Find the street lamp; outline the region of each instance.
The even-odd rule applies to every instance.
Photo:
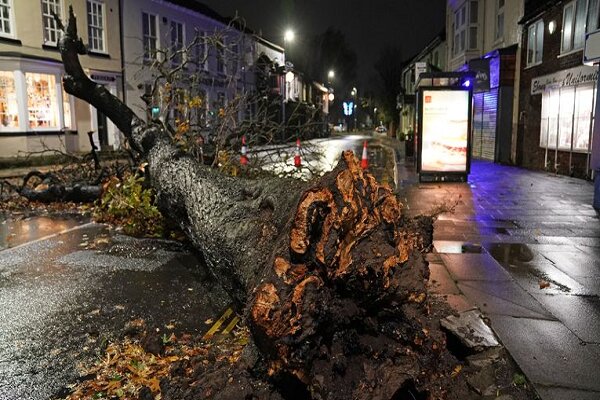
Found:
[[[285,31],[284,37],[284,41],[287,42],[292,42],[295,38],[295,34],[293,30],[289,29]]]
[[[335,75],[335,74],[334,70],[329,70],[328,73],[328,80],[330,81],[334,79]]]

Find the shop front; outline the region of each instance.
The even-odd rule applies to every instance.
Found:
[[[474,158],[503,163],[510,163],[510,158],[512,135],[512,109],[514,90],[514,76],[516,45],[503,49],[499,49],[487,54],[482,58],[470,60],[467,68],[476,76],[474,83],[473,108],[472,154]]]
[[[531,83],[531,95],[541,95],[542,102],[539,141],[539,146],[544,153],[544,165],[551,170],[565,169],[568,165],[568,171],[571,175],[576,171],[589,172],[592,141],[594,110],[594,106],[596,99],[596,84],[598,77],[597,67],[580,66],[573,68],[534,78]]]
[[[73,116],[74,100],[63,89],[61,84],[62,70],[60,63],[22,59],[2,59],[0,70],[0,157],[15,157],[20,153],[35,152],[51,149],[66,151],[77,151],[71,146],[73,142],[70,137],[77,130]]]
[[[115,125],[101,112],[94,107],[90,105],[90,123],[94,141],[102,150],[114,150],[119,148],[122,142],[121,135]],[[102,71],[96,71],[92,70],[87,72],[91,79],[98,84],[102,85],[112,94],[118,97],[120,75],[114,73]]]

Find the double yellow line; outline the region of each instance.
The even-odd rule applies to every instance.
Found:
[[[226,335],[230,334],[240,320],[239,316],[236,315],[233,310],[232,307],[228,307],[222,315],[212,326],[206,333],[203,337],[203,340],[210,340],[228,320],[229,322],[221,332],[222,335]]]

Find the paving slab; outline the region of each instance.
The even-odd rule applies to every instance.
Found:
[[[459,313],[462,312],[472,310],[477,308],[474,303],[468,300],[464,295],[460,294],[433,294],[434,297],[442,298],[444,302],[448,304],[453,310]]]
[[[600,391],[600,369],[597,364],[600,357],[600,346],[591,344],[583,345],[580,339],[559,321],[546,320],[495,315],[491,317],[492,327],[512,356],[526,375],[535,385],[552,386],[557,386],[574,390],[593,391]]]
[[[452,276],[457,280],[461,281],[465,280],[490,281],[507,281],[511,279],[509,273],[505,270],[488,254],[483,253],[479,254],[467,253],[465,254],[441,254],[441,258]]]
[[[551,295],[545,295],[541,294],[535,296],[538,301],[564,324],[583,341],[600,344],[600,299],[593,297],[555,294]]]
[[[496,314],[516,317],[546,319],[555,319],[555,317],[541,306],[533,297],[513,281],[485,282],[470,282],[464,281],[458,283],[458,287],[465,296],[474,303],[486,314]]]
[[[443,294],[459,294],[460,292],[454,281],[443,264],[438,264],[430,263],[429,266],[430,273],[429,284],[429,289],[432,293]]]
[[[561,252],[556,251],[552,252],[544,252],[543,255],[551,261],[561,270],[572,277],[600,277],[600,259],[593,255],[589,255],[580,251],[572,251],[568,252],[560,251]]]

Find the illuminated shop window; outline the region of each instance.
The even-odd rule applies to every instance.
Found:
[[[19,124],[18,117],[18,107],[14,76],[13,72],[4,71],[0,71],[0,130],[5,130],[8,128],[18,128]]]
[[[594,89],[593,85],[578,85],[580,86],[548,90],[542,96],[542,112],[540,138],[540,147],[555,150],[558,144],[558,149],[564,151],[570,151],[572,146],[574,152],[589,152],[589,144]]]
[[[69,95],[65,92],[63,87],[62,91],[63,107],[63,118],[64,128],[67,129],[71,129],[73,128],[72,124],[71,103],[71,99]]]
[[[56,84],[56,77],[53,75],[34,73],[25,73],[26,78],[28,105],[29,125],[31,129],[48,128],[59,129],[59,115]]]

